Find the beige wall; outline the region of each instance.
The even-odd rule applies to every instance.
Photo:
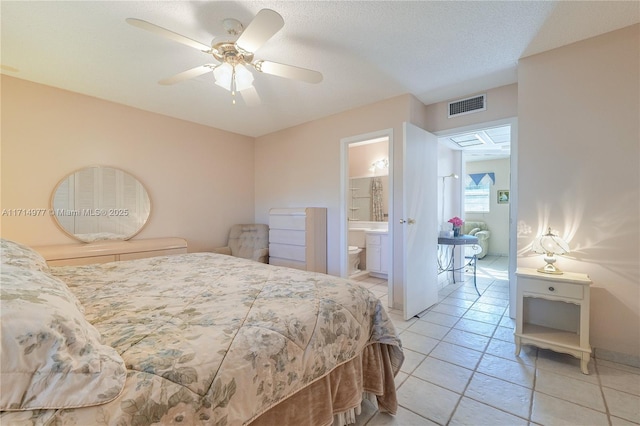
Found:
[[[449,129],[454,129],[479,124],[483,124],[515,117],[518,109],[518,95],[517,84],[513,84],[487,90],[480,93],[470,94],[460,98],[465,98],[475,96],[482,94],[486,94],[486,110],[478,112],[462,115],[452,118],[448,118],[448,102],[456,100],[451,100],[429,105],[425,107],[425,119],[424,128],[431,132],[440,132]]]
[[[255,214],[257,222],[268,223],[269,208],[288,207],[328,207],[328,274],[340,275],[340,211],[341,139],[392,128],[396,142],[393,146],[395,159],[402,158],[402,123],[409,120],[412,96],[404,95],[356,109],[257,138],[255,149],[255,189],[256,193]],[[394,188],[398,188],[400,179],[394,177]],[[394,171],[395,177],[402,173],[397,167]]]
[[[371,143],[363,145],[353,146],[349,147],[349,177],[358,177],[381,176],[388,175],[388,169],[376,169],[375,171],[371,171],[372,163],[379,160],[385,159],[389,160],[389,145],[387,141],[383,141],[381,142]]]
[[[233,223],[253,222],[254,178],[254,139],[191,123],[2,75],[2,135],[1,209],[48,208],[51,193],[59,180],[72,171],[90,165],[108,165],[118,167],[137,177],[146,187],[152,201],[152,213],[147,226],[136,238],[177,236],[187,238],[191,252],[226,244],[227,231]],[[30,245],[65,243],[73,241],[59,230],[49,215],[37,217],[20,217],[2,216],[1,236]]]
[[[442,230],[442,225],[448,222],[449,219],[455,216],[462,217],[460,199],[461,201],[460,181],[456,179],[450,178],[442,179],[443,176],[447,176],[454,174],[461,175],[461,162],[462,156],[461,151],[453,150],[442,144],[438,145],[438,187],[437,191],[438,195],[438,222],[439,226],[438,231]],[[438,288],[440,289],[449,284],[453,283],[452,274],[446,273],[442,273],[438,275]],[[457,257],[460,258],[461,250],[459,250]],[[455,276],[460,278],[460,275]]]
[[[496,182],[490,186],[490,209],[489,213],[465,213],[465,221],[484,221],[487,225],[491,233],[488,253],[492,255],[507,256],[509,251],[509,212],[510,204],[497,204],[497,190],[510,190],[510,158],[490,160],[466,162],[465,174],[475,173],[494,172],[495,176]]]
[[[640,86],[640,24],[523,59],[520,63],[518,88],[519,110],[518,176],[519,182],[518,265],[532,267],[541,264],[541,256],[531,254],[529,247],[531,240],[549,224],[569,240],[573,252],[557,261],[564,270],[587,273],[593,281],[591,301],[591,346],[640,357],[640,208]]]

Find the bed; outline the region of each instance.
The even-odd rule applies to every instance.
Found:
[[[328,275],[296,270],[213,253],[195,253],[93,265],[49,268],[41,255],[22,245],[2,239],[1,313],[2,335],[0,424],[153,425],[176,424],[201,425],[324,425],[353,423],[363,398],[375,399],[380,411],[395,414],[397,407],[394,379],[404,359],[400,341],[379,299],[357,283]]]

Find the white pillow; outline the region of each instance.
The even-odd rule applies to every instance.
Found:
[[[476,233],[482,230],[480,229],[482,228],[474,228],[470,231],[469,231],[468,235],[475,236]]]
[[[0,319],[2,343],[0,358],[0,410],[16,411],[23,410],[71,408],[103,404],[116,398],[123,389],[126,377],[126,370],[124,362],[115,349],[102,344],[100,334],[85,318],[78,307],[76,299],[64,282],[40,270],[29,269],[19,266],[3,264],[0,273],[2,284],[0,303]]]

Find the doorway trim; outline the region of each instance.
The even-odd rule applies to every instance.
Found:
[[[348,215],[349,177],[349,145],[375,139],[384,138],[388,138],[389,178],[388,223],[389,241],[392,246],[394,240],[393,231],[393,204],[394,197],[393,166],[394,162],[393,157],[394,148],[393,133],[393,128],[390,128],[382,130],[341,139],[340,172],[340,276],[348,279]],[[393,268],[390,266],[387,279],[388,285],[388,306],[394,307],[393,292]],[[393,265],[393,251],[390,246],[389,255],[389,265]]]

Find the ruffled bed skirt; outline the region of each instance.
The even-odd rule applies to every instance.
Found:
[[[334,414],[333,426],[347,426],[356,423],[358,414],[359,416],[362,412],[362,402],[359,406],[353,409],[350,409],[342,413],[338,413]],[[368,392],[364,392],[362,396],[363,401],[366,400],[370,401],[374,407],[377,407],[377,399],[376,395]]]
[[[401,351],[396,347],[379,343],[375,343],[365,347],[361,355],[339,366],[329,373],[270,409],[248,424],[252,426],[271,426],[275,424],[288,425],[343,426],[355,423],[356,417],[360,412],[363,398],[375,401],[380,411],[395,414],[397,410],[397,402],[394,379],[403,361]]]

